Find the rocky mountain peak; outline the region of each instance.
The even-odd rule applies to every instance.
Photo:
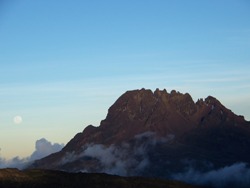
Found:
[[[146,120],[149,116],[156,115],[160,115],[164,116],[171,111],[176,111],[180,113],[184,117],[188,118],[194,114],[197,110],[197,107],[192,98],[188,93],[184,94],[177,92],[173,89],[169,94],[165,89],[161,90],[157,89],[153,92],[150,90],[143,89],[139,90],[128,91],[124,94],[110,107],[106,120],[114,121],[114,120],[123,116],[131,120]]]
[[[91,135],[83,138],[78,143],[79,146],[86,142],[100,142],[109,144],[112,143],[117,143],[132,139],[136,135],[145,132],[153,132],[160,136],[165,136],[169,134],[180,135],[196,127],[219,126],[227,124],[234,125],[244,123],[244,118],[237,116],[232,112],[226,108],[215,98],[211,96],[207,97],[205,100],[200,99],[195,103],[189,93],[183,94],[177,91],[173,90],[169,93],[165,89],[163,90],[157,89],[153,92],[150,90],[142,88],[143,89],[137,90],[127,91],[117,99],[115,103],[109,108],[107,116],[101,123],[99,127],[89,126],[83,131],[82,135]]]
[[[144,89],[128,91],[121,95],[109,109],[106,118],[102,121],[98,127],[90,125],[85,128],[83,132],[79,133],[64,147],[62,151],[51,155],[34,163],[32,167],[60,169],[75,171],[84,169],[90,172],[103,172],[104,169],[109,172],[118,168],[124,170],[129,174],[131,173],[156,176],[160,176],[163,172],[169,175],[172,171],[185,169],[182,164],[187,158],[198,161],[197,166],[207,168],[202,162],[209,161],[213,164],[221,167],[226,164],[230,164],[234,163],[238,160],[250,162],[247,152],[250,142],[250,123],[244,120],[244,116],[238,116],[224,106],[215,98],[211,96],[194,102],[189,93],[184,94],[174,90],[169,93],[165,90],[156,89],[154,92],[143,88]],[[149,167],[145,171],[145,166]]]

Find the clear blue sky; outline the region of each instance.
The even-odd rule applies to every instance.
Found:
[[[72,1],[60,0],[0,0],[0,141],[0,157],[29,156],[34,149],[35,141],[43,137],[53,142],[66,143],[78,132],[82,131],[89,124],[99,125],[100,120],[104,119],[108,109],[122,93],[128,90],[144,88],[153,89],[157,88],[191,93],[194,100],[212,95],[237,114],[244,115],[246,119],[250,120],[250,2],[246,0],[139,0],[92,0],[76,0]],[[20,124],[13,124],[13,118],[19,114],[24,121]]]

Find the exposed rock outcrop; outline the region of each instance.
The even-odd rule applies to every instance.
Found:
[[[219,168],[239,162],[250,163],[249,153],[250,143],[250,123],[241,116],[236,115],[224,106],[215,98],[211,96],[194,102],[192,98],[188,93],[184,94],[178,92],[174,90],[169,93],[165,90],[156,89],[153,93],[151,90],[142,89],[125,92],[109,109],[107,117],[101,122],[99,128],[89,125],[82,133],[78,133],[60,152],[51,155],[35,162],[30,168],[37,168],[56,169],[72,171],[105,172],[123,175],[138,175],[158,177],[170,177],[172,173],[181,172],[187,168],[187,163],[184,161],[192,161],[192,166],[204,171],[213,168]]]

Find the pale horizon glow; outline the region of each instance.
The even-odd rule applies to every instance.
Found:
[[[0,158],[25,157],[31,155],[35,149],[35,144],[38,139],[44,138],[53,143],[65,144],[88,125],[99,126],[101,120],[105,119],[109,108],[117,99],[121,95],[128,90],[145,88],[153,90],[157,89],[176,90],[182,93],[189,93],[195,102],[200,98],[205,98],[210,95],[215,97],[224,105],[238,115],[243,115],[246,120],[250,120],[250,52],[250,2],[243,0],[218,0],[205,1],[187,0],[173,1],[168,0],[146,1],[142,0],[134,1],[83,1],[77,0],[73,2],[63,0],[59,1],[33,1],[29,0],[17,1],[2,0],[0,4],[0,139]]]

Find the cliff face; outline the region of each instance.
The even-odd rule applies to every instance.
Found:
[[[109,108],[107,117],[101,122],[99,128],[89,125],[82,133],[78,133],[60,152],[51,155],[35,162],[32,167],[39,168],[58,169],[72,171],[105,172],[123,175],[138,175],[168,177],[173,172],[179,172],[183,170],[187,167],[186,161],[193,161],[192,165],[202,170],[208,170],[213,167],[218,168],[238,162],[244,162],[249,163],[250,131],[250,123],[244,120],[244,117],[236,115],[231,111],[222,105],[216,98],[209,96],[205,100],[199,99],[196,103],[188,93],[184,94],[172,90],[169,94],[166,90],[157,90],[153,92],[149,90],[142,89],[126,92]]]
[[[153,132],[162,137],[172,134],[179,136],[195,128],[204,127],[240,126],[242,128],[247,127],[248,122],[246,122],[242,116],[238,116],[233,113],[222,105],[218,100],[210,96],[204,100],[200,99],[195,103],[192,98],[188,93],[182,94],[173,90],[170,94],[166,90],[160,91],[158,88],[154,93],[150,90],[141,89],[143,90],[139,90],[129,91],[122,95],[109,109],[106,119],[102,121],[99,127],[88,126],[84,131],[76,136],[64,149],[69,151],[72,146],[77,150],[83,145],[87,143],[115,144],[130,140],[136,135],[145,132]]]

